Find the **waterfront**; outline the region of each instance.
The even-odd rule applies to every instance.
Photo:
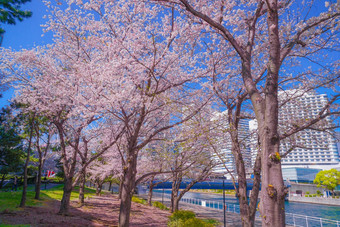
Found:
[[[326,219],[336,220],[340,221],[340,206],[332,206],[316,204],[291,202],[287,201],[285,203],[286,213],[290,213],[299,215],[303,215],[316,217]],[[184,198],[188,198],[204,200],[210,200],[217,201],[222,203],[223,199],[223,195],[218,194],[198,193],[196,192],[187,192],[184,196]],[[238,199],[234,197],[226,196],[226,204],[238,204]],[[164,189],[164,193],[168,195],[171,194],[171,190],[165,190]],[[158,189],[153,192],[163,193],[163,190]]]

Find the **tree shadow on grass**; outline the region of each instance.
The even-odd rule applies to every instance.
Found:
[[[101,196],[95,196],[94,190],[90,190],[91,194],[85,194],[85,205],[80,207],[77,201],[78,195],[77,193],[72,194],[73,201],[71,201],[71,205],[69,215],[63,216],[57,214],[60,206],[60,201],[62,194],[62,186],[50,190],[42,191],[42,201],[36,201],[35,205],[30,205],[23,209],[15,209],[9,212],[2,210],[0,212],[0,224],[22,224],[36,226],[114,226],[118,226],[118,220],[120,204],[117,195],[105,194]],[[169,212],[160,210],[157,208],[139,204],[133,203],[132,208],[130,222],[130,226],[166,226],[167,221],[170,214]],[[33,201],[34,192],[32,192],[32,195],[28,195],[28,205],[32,199]],[[17,199],[14,203],[19,204],[21,194],[17,192],[19,195]],[[14,197],[9,200],[14,201]],[[0,198],[2,196],[0,192]]]

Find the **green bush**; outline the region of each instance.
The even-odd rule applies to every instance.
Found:
[[[321,191],[319,190],[318,190],[315,192],[319,195],[321,195]]]
[[[64,183],[64,178],[56,176],[54,177],[48,177],[47,179],[49,183]],[[42,179],[44,182],[44,177]]]
[[[147,204],[147,201],[141,198],[133,196],[132,198],[132,202],[134,202],[142,204]]]
[[[219,226],[220,224],[220,222],[214,219],[201,219],[207,224],[211,224],[213,226]]]
[[[185,224],[185,227],[212,227],[215,225],[209,224],[200,219],[196,218],[191,218],[187,220],[186,220],[184,224]]]
[[[306,191],[307,196],[309,194],[311,193],[308,191]]]
[[[186,220],[180,219],[176,219],[168,222],[168,227],[213,227],[217,225],[213,224],[212,224],[205,221],[204,220],[193,217]]]
[[[169,218],[168,227],[212,227],[216,226],[220,223],[219,222],[213,219],[204,219],[206,220],[199,219],[194,216],[196,216],[194,212],[186,210],[181,210],[174,212]]]
[[[196,216],[194,212],[186,210],[179,210],[177,211],[176,211],[169,217],[170,221],[176,220],[179,219],[183,219],[181,220],[185,221],[191,218],[195,218],[195,216]]]
[[[177,219],[175,220],[169,221],[167,224],[168,227],[185,227],[184,221],[181,219]]]
[[[339,199],[339,196],[336,196],[337,199]]]
[[[153,202],[153,206],[158,208],[162,210],[168,210],[168,208],[162,203],[158,201],[154,201],[156,202]]]

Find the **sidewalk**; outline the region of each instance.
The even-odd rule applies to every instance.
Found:
[[[198,205],[181,202],[179,204],[179,208],[185,210],[189,210],[195,212],[198,218],[213,219],[217,220],[222,224],[219,226],[223,226],[224,217],[223,216],[223,211],[221,210],[205,207]],[[242,224],[241,219],[239,214],[230,212],[226,212],[226,226],[231,227],[242,227]],[[168,207],[170,207],[170,199],[166,198],[164,198],[163,203]],[[261,227],[262,225],[260,220],[256,220],[255,225],[257,227]],[[153,197],[153,201],[157,201],[162,202],[162,198],[160,197]],[[147,196],[147,195],[138,195],[146,200]]]

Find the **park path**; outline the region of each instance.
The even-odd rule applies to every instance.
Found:
[[[85,206],[79,207],[77,201],[72,201],[71,203],[70,216],[65,216],[57,215],[60,204],[60,202],[55,200],[47,202],[46,206],[38,207],[28,207],[21,211],[13,212],[3,211],[5,212],[0,213],[0,224],[7,224],[11,225],[18,224],[25,224],[35,226],[63,227],[74,226],[118,226],[118,217],[120,204],[117,195],[106,194],[101,196],[96,196],[86,199]],[[135,203],[132,203],[132,210],[130,220],[130,226],[135,227],[151,226],[158,227],[167,227],[168,216],[171,214],[167,211],[164,211],[157,208]]]

